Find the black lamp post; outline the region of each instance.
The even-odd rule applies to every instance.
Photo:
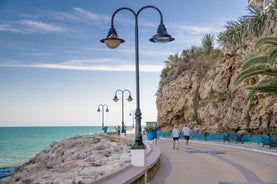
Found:
[[[142,10],[146,9],[147,8],[151,8],[157,11],[160,15],[160,23],[158,27],[157,32],[149,41],[154,42],[159,42],[163,43],[173,41],[174,39],[168,34],[164,24],[163,23],[163,17],[161,12],[157,7],[150,5],[143,7],[139,9],[137,13],[133,10],[127,7],[123,7],[116,10],[113,14],[111,20],[111,26],[108,33],[107,37],[104,39],[100,40],[101,42],[106,44],[107,47],[111,48],[115,48],[125,41],[125,40],[119,38],[116,31],[114,27],[114,18],[115,14],[122,10],[127,10],[131,12],[134,16],[135,18],[135,54],[136,76],[136,106],[135,117],[136,121],[135,136],[135,143],[132,147],[132,149],[145,149],[145,145],[143,144],[141,126],[141,122],[142,114],[140,108],[140,98],[139,77],[139,52],[138,25],[138,16]]]
[[[114,95],[113,101],[116,102],[119,100],[117,96],[117,92],[121,92],[122,96],[121,100],[122,98],[122,124],[121,133],[124,133],[124,126],[125,128],[124,119],[124,98],[123,100],[124,96],[124,93],[127,92],[129,93],[129,95],[127,99],[130,103],[132,100],[133,100],[131,96],[131,92],[129,90],[125,89],[126,90],[117,89],[115,92],[115,97]]]
[[[97,112],[101,112],[102,111],[102,130],[104,129],[104,107],[106,107],[106,108],[105,112],[109,112],[108,106],[105,104],[99,104],[98,107]],[[100,111],[100,107],[102,107],[102,110],[101,110]]]

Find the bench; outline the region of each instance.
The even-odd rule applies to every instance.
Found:
[[[264,148],[264,145],[268,145],[270,149],[273,147],[277,147],[277,135],[271,135],[269,136],[266,135],[262,136],[262,145]]]
[[[223,142],[228,141],[229,143],[232,142],[239,143],[243,143],[242,137],[243,139],[243,134],[233,133],[227,133],[229,134],[224,134],[223,137]]]

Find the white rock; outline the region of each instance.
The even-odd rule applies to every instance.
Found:
[[[53,142],[51,145],[41,152],[28,162],[22,165],[21,169],[8,178],[2,179],[3,183],[37,183],[44,184],[55,183],[59,184],[68,183],[91,183],[131,164],[130,148],[124,144],[112,142],[105,136],[94,134],[96,135],[89,135],[77,136],[58,142]]]

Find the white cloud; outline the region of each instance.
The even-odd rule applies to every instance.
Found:
[[[81,22],[92,23],[103,23],[103,21],[109,21],[110,19],[111,18],[103,15],[93,13],[85,10],[81,8],[74,8],[72,12],[70,13],[65,12],[47,11],[40,11],[38,15],[36,16],[29,15],[24,13],[24,17],[30,17],[27,19],[14,21],[10,20],[8,22],[7,20],[5,24],[0,24],[0,32],[2,31],[9,32],[24,33],[26,34],[31,33],[54,32],[71,32],[74,30],[70,30],[70,29],[63,26],[58,25],[58,23],[55,24],[49,23],[49,19],[50,21],[61,22],[59,21],[67,22],[71,22],[73,21],[78,22],[83,21]],[[45,19],[43,20],[45,21],[41,21],[41,18]],[[48,21],[47,23],[45,20],[46,18]]]
[[[19,21],[11,21],[8,23],[0,25],[0,32],[11,32],[28,34],[31,33],[53,32],[66,32],[70,31],[70,30],[64,27],[51,24],[40,21],[26,20],[23,20]]]
[[[183,48],[188,48],[192,46],[199,46],[201,45],[201,41],[204,35],[207,34],[212,34],[216,37],[218,33],[225,30],[224,29],[221,25],[208,26],[204,25],[189,25],[183,24],[185,25],[171,25],[171,30],[174,30],[174,33],[171,34],[174,35],[174,36],[176,40],[174,40],[185,47]]]
[[[28,30],[30,32],[63,32],[67,31],[66,29],[60,26],[53,25],[48,23],[45,23],[40,21],[24,20],[19,22],[24,26],[26,26],[22,29]]]
[[[134,49],[133,47],[127,48],[126,46],[124,49],[116,48],[118,49],[114,49],[110,50],[112,49],[106,48],[88,48],[88,50],[99,51],[107,51],[111,52],[112,51],[112,52],[123,53],[134,55],[135,50]],[[142,54],[145,56],[164,56],[166,57],[172,54],[172,52],[165,51],[151,50],[139,50],[144,53]]]
[[[82,20],[77,16],[73,14],[75,13],[70,12],[54,11],[48,11],[50,10],[46,11],[40,10],[38,14],[41,16],[39,17],[47,17],[49,19],[56,21],[66,21],[64,22],[73,21],[78,21]]]
[[[181,26],[176,26],[176,30],[177,29],[181,30],[186,31],[190,34],[205,34],[217,32],[219,31],[218,28],[214,27],[207,26],[191,25],[185,25]]]
[[[109,65],[87,65],[75,64],[61,63],[59,64],[0,64],[0,67],[16,67],[35,68],[55,69],[68,70],[75,70],[94,71],[105,71],[124,72],[131,72],[135,71],[135,65]],[[161,65],[139,65],[140,71],[141,72],[160,72],[163,68],[165,66]]]
[[[51,56],[56,55],[56,54],[48,52],[32,52],[34,53],[31,52],[29,53],[22,53],[22,55],[37,56]]]
[[[9,25],[5,25],[3,24],[1,25],[0,26],[0,31],[11,32],[24,33],[24,31],[20,30],[20,29],[13,27]]]
[[[74,14],[81,17],[83,19],[88,19],[95,22],[103,22],[103,20],[110,20],[110,18],[106,16],[101,15],[90,12],[81,8],[74,8]]]

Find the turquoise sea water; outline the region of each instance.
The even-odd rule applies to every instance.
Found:
[[[98,133],[102,132],[101,126],[92,126],[90,127],[0,127],[0,168],[14,166],[19,166],[34,157],[38,153],[48,146],[54,141],[60,141],[66,138],[72,137],[72,136],[85,134]]]

